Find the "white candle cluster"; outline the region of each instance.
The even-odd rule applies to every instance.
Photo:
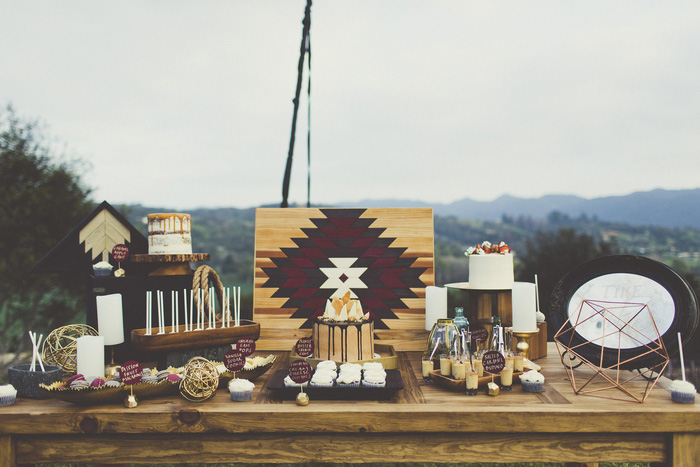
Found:
[[[197,299],[195,304],[195,292],[183,290],[183,304],[184,332],[198,331],[217,328],[216,309],[216,294],[214,288],[210,288],[208,297],[201,288],[197,292]],[[241,286],[223,289],[221,308],[221,319],[220,328],[229,328],[233,318],[233,326],[241,326],[240,311]],[[179,307],[180,297],[179,291],[171,291],[170,309],[171,315],[171,333],[180,333],[180,311]],[[165,334],[165,307],[163,291],[157,290],[156,295],[158,330],[157,335]],[[153,291],[146,291],[146,330],[145,335],[153,335]],[[231,300],[231,290],[233,290],[233,300]]]

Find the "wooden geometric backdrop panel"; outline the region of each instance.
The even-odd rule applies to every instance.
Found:
[[[259,208],[256,212],[255,245],[254,320],[261,324],[261,336],[257,345],[266,349],[290,350],[298,338],[310,335],[311,321],[323,313],[326,301],[339,290],[350,290],[375,321],[375,337],[382,342],[393,344],[397,350],[425,348],[425,286],[434,285],[434,245],[433,214],[431,208]]]

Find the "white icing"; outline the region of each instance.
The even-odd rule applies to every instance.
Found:
[[[337,380],[338,383],[349,384],[356,383],[360,382],[361,378],[361,374],[359,372],[349,371],[343,371],[339,376]]]
[[[696,387],[691,383],[686,381],[678,380],[674,380],[671,384],[669,388],[672,391],[684,393],[696,393]]]
[[[382,363],[380,362],[365,362],[362,366],[363,370],[383,370],[384,368]]]
[[[543,375],[535,370],[531,370],[520,375],[520,380],[524,382],[544,383],[545,379]]]
[[[317,384],[332,384],[334,380],[334,372],[326,371],[316,371],[312,377],[311,382]]]
[[[357,363],[355,363],[347,362],[340,365],[340,370],[341,372],[346,371],[361,371],[362,369],[362,365]]]
[[[1,385],[0,388],[0,397],[4,397],[9,396],[16,397],[17,392],[13,385],[9,384],[5,385]]]
[[[249,391],[253,389],[255,385],[251,382],[247,380],[243,379],[236,378],[231,380],[228,385],[229,392],[236,392]]]
[[[337,369],[337,365],[335,361],[329,360],[325,360],[318,363],[316,368],[318,369],[316,370],[326,370],[330,369],[335,371]]]
[[[308,384],[308,382],[301,383],[297,383],[293,381],[289,375],[287,375],[284,380],[284,385],[287,387],[299,387],[304,386],[305,388]]]
[[[514,281],[513,262],[513,255],[509,253],[504,254],[492,253],[494,254],[474,255],[468,255],[469,281],[469,288],[479,290],[491,290],[512,289]]]

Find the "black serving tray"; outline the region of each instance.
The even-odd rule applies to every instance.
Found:
[[[673,307],[660,308],[647,300],[648,293],[643,287],[639,287],[639,297],[635,296],[618,301],[648,303],[655,323],[668,322],[666,329],[659,329],[663,343],[671,356],[679,351],[677,333],[681,331],[684,345],[688,344],[698,326],[700,319],[697,297],[688,282],[676,272],[664,264],[645,257],[628,255],[613,255],[594,259],[578,266],[567,273],[554,288],[551,298],[550,321],[555,329],[562,333],[572,331],[572,325],[569,321],[569,309],[578,305],[574,298],[579,290],[584,288],[594,280],[601,281],[612,287],[616,286],[615,274],[625,274],[632,278],[639,276],[657,284],[657,286],[666,290],[671,298]],[[590,361],[601,361],[601,365],[605,367],[616,366],[618,362],[630,362],[619,365],[621,369],[651,368],[658,364],[658,355],[654,352],[650,352],[646,342],[639,342],[638,346],[630,348],[603,347],[574,331],[566,345],[574,349]]]
[[[358,387],[340,387],[336,386],[325,388],[307,386],[303,388],[304,392],[308,394],[311,400],[381,400],[390,399],[393,394],[397,391],[403,389],[403,382],[399,370],[386,370],[386,387],[369,387],[361,385]],[[300,391],[300,387],[288,387],[284,385],[284,380],[288,373],[288,370],[277,370],[270,378],[267,385],[267,389],[272,391],[275,397],[284,400],[295,400]]]

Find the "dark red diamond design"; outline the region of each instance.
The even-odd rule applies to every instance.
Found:
[[[313,320],[324,312],[326,302],[336,290],[320,288],[327,278],[320,268],[330,268],[335,267],[329,258],[357,258],[351,266],[368,268],[359,279],[368,287],[353,289],[364,309],[374,320],[376,329],[388,329],[383,320],[398,319],[393,310],[409,308],[402,299],[417,297],[412,289],[426,287],[420,278],[427,268],[413,266],[416,258],[402,256],[407,248],[391,247],[396,238],[380,237],[386,229],[370,226],[377,220],[373,218],[362,218],[365,209],[321,209],[325,217],[310,219],[316,227],[302,229],[305,237],[291,238],[297,247],[280,249],[285,256],[270,258],[275,266],[262,268],[268,278],[262,287],[277,289],[272,297],[288,299],[282,307],[296,309],[291,318],[306,318],[302,328],[310,328]],[[350,278],[343,273],[339,278],[344,283]]]

